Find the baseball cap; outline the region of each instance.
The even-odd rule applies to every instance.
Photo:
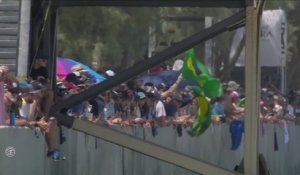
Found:
[[[141,92],[138,92],[137,95],[139,98],[139,99],[143,99],[147,97],[146,96],[145,93]]]

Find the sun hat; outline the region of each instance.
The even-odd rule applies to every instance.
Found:
[[[81,64],[77,64],[77,65],[72,66],[71,71],[73,72],[77,72],[82,70],[83,68]]]
[[[111,70],[108,70],[105,72],[107,76],[111,77],[115,75],[115,72]]]
[[[239,87],[241,85],[238,84],[234,81],[229,81],[227,84],[227,91],[236,91]]]

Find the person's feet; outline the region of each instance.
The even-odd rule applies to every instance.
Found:
[[[49,151],[48,150],[47,157],[50,157],[53,161],[57,161],[64,160],[67,158],[61,154],[63,153],[59,152],[61,151],[57,149],[53,149],[55,150]]]

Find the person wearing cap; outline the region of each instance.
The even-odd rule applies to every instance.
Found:
[[[234,81],[229,81],[227,84],[227,91],[237,91],[240,86],[239,84],[238,84]]]
[[[16,82],[14,82],[7,84],[6,87],[7,88],[4,94],[4,98],[5,112],[5,123],[6,125],[10,125],[10,116],[11,112],[14,112],[16,114],[15,121],[15,126],[26,126],[27,122],[27,121],[20,117],[18,110],[20,108],[21,104],[21,99],[19,95],[19,90],[18,86]]]
[[[64,156],[61,155],[59,150],[55,146],[56,140],[55,142],[56,136],[55,134],[58,129],[56,119],[52,116],[48,116],[51,107],[54,101],[54,93],[52,89],[49,81],[48,66],[48,60],[46,56],[38,56],[35,60],[34,58],[29,74],[29,76],[33,82],[41,83],[43,87],[39,90],[39,93],[35,94],[37,102],[36,111],[35,117],[39,116],[33,120],[29,122],[30,125],[38,127],[41,129],[45,136],[45,138],[48,148],[48,152],[47,157],[50,157],[54,159],[64,159]]]
[[[42,106],[40,105],[44,98],[42,86],[34,85],[33,85],[31,89],[27,92],[22,95],[22,105],[19,110],[20,114],[20,117],[27,121],[26,127],[27,126],[31,128],[39,128],[44,136],[46,141],[48,150],[47,157],[51,157],[54,161],[66,159],[56,147],[57,140],[56,134],[58,130],[57,123],[56,119],[53,117],[47,117],[42,110]]]
[[[174,84],[168,88],[167,87],[162,85],[162,90],[160,94],[161,100],[165,101],[164,105],[166,112],[166,117],[170,117],[175,115],[180,106],[182,101],[182,97],[180,94],[176,93],[178,86],[182,80],[183,79],[182,74],[180,74]],[[167,125],[170,124],[171,121],[166,118],[164,123]],[[172,108],[174,109],[171,109]]]
[[[29,122],[33,120],[35,120],[35,113],[38,107],[37,104],[37,100],[36,102],[35,97],[31,92],[35,91],[32,89],[28,90],[27,88],[25,93],[24,90],[25,92],[24,88],[21,92],[19,85],[15,82],[13,82],[12,85],[8,85],[7,90],[5,93],[4,99],[6,112],[6,125],[10,125],[10,120],[9,116],[11,112],[12,112],[16,113],[15,125],[18,126],[22,126],[20,127],[26,126],[31,127],[30,123]],[[20,93],[23,91],[23,94]]]
[[[71,69],[72,72],[67,75],[65,80],[68,82],[74,83],[76,85],[82,84],[84,83],[81,78],[82,78],[81,74],[81,70],[83,70],[82,66],[79,63],[78,65],[74,65]]]
[[[16,125],[19,126],[26,126],[30,128],[39,128],[44,135],[45,135],[45,139],[48,147],[49,152],[48,153],[48,157],[55,159],[63,159],[64,157],[58,153],[60,151],[56,149],[56,141],[57,125],[56,121],[54,117],[46,117],[44,113],[41,108],[42,108],[41,104],[44,100],[44,91],[42,83],[35,81],[30,83],[29,85],[28,81],[23,80],[19,84],[21,95],[19,95],[20,99],[17,116]]]
[[[47,117],[54,100],[54,93],[51,86],[49,79],[48,68],[48,57],[46,56],[38,56],[33,62],[29,74],[30,79],[31,77],[32,82],[36,82],[42,83],[43,87],[41,91],[41,94],[43,99],[40,104],[42,107],[42,111]]]
[[[166,112],[167,117],[166,122],[169,123],[171,123],[170,122],[174,124],[173,121],[177,116],[178,118],[178,113],[180,106],[181,108],[182,100],[182,96],[176,92],[174,92],[163,101]],[[167,119],[170,118],[170,120]]]
[[[0,106],[0,125],[6,125],[10,124],[9,117],[11,110],[14,110],[17,114],[17,108],[18,108],[20,104],[19,89],[18,82],[15,77],[13,77],[8,74],[9,70],[8,66],[6,65],[1,65],[0,68],[0,95],[2,96],[0,99],[1,99]],[[19,126],[24,126],[26,123],[26,121],[20,120],[18,119],[20,118],[16,118],[16,125]]]
[[[150,124],[153,126],[154,123],[156,123],[160,126],[165,126],[165,120],[167,116],[166,113],[165,108],[160,95],[157,91],[152,92],[148,93],[149,98],[149,102],[151,117],[149,120]]]
[[[147,103],[147,98],[144,92],[137,92],[137,103],[135,104],[135,108],[134,112],[135,118],[132,120],[133,124],[144,124],[149,115],[149,107]]]
[[[245,108],[239,107],[237,104],[239,96],[238,92],[237,91],[239,87],[239,83],[238,85],[235,81],[230,81],[227,83],[227,87],[225,90],[224,99],[223,97],[224,112],[227,118],[228,117],[229,119],[233,119],[241,117],[244,113],[245,112]]]

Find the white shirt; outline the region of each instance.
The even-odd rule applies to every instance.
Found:
[[[166,115],[166,113],[164,105],[161,101],[158,101],[155,106],[155,114],[156,118],[165,117]]]
[[[294,109],[292,105],[288,104],[286,110],[287,110],[289,115],[293,115],[294,117]]]
[[[26,119],[28,119],[29,115],[30,108],[30,104],[26,102],[22,102],[22,105],[20,109],[19,110],[20,116]]]

